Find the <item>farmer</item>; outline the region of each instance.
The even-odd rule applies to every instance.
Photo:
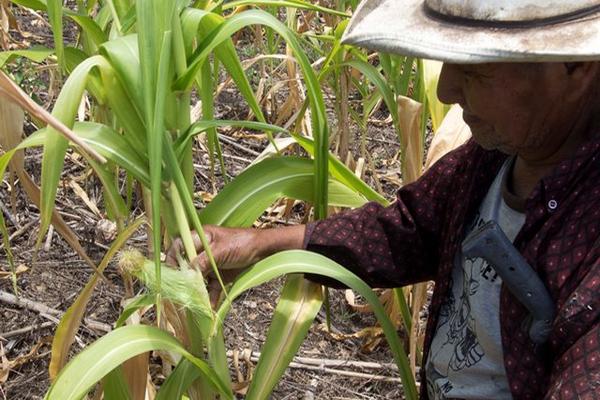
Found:
[[[346,29],[345,42],[387,52],[444,61],[437,93],[443,103],[459,103],[474,138],[440,160],[416,182],[399,189],[396,202],[386,208],[374,203],[307,225],[264,230],[206,227],[219,268],[229,278],[249,265],[277,251],[303,248],[326,255],[348,268],[375,287],[396,287],[429,280],[437,282],[430,308],[423,357],[422,398],[517,399],[600,399],[600,214],[600,61],[600,0],[549,1],[545,0],[365,0]],[[488,221],[495,220],[542,281],[551,297],[555,315],[547,341],[537,345],[528,334],[530,314],[486,261],[464,257],[460,246],[470,232]],[[206,256],[202,253],[196,262],[207,271]]]

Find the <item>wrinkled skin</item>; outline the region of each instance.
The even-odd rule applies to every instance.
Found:
[[[600,85],[600,62],[587,62],[583,63],[539,63],[535,64],[493,63],[473,65],[444,64],[438,86],[438,96],[442,102],[450,104],[457,103],[463,107],[465,121],[470,127],[475,141],[485,148],[499,150],[517,157],[513,170],[510,189],[518,196],[526,198],[538,181],[553,167],[573,153],[591,131],[590,124],[598,122]],[[302,248],[305,228],[301,226],[265,230],[224,228],[213,226],[205,227],[218,266],[225,281],[231,281],[246,267],[278,251]],[[196,236],[196,247],[200,255],[192,263],[202,270],[208,278],[211,295],[215,300],[220,288],[214,277],[200,242]],[[174,264],[174,253],[181,249],[181,244],[178,240],[169,252],[169,261]]]
[[[493,63],[470,65],[444,64],[438,86],[438,96],[441,101],[448,104],[458,103],[463,109],[463,118],[471,129],[474,140],[484,148],[498,150],[517,157],[512,178],[514,193],[521,197],[527,197],[537,182],[561,161],[570,156],[587,137],[591,121],[597,119],[600,69],[600,62],[583,62],[579,63]]]

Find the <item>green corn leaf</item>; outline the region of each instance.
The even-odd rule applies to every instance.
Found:
[[[6,64],[19,57],[24,57],[29,59],[37,63],[40,63],[46,59],[55,52],[50,49],[43,47],[32,47],[31,49],[23,50],[12,50],[0,52],[0,67],[2,67]]]
[[[109,62],[116,72],[115,75],[126,93],[127,98],[133,99],[134,109],[140,120],[143,120],[144,105],[142,89],[142,81],[140,72],[140,56],[137,35],[129,35],[124,37],[111,40],[103,44],[99,51]],[[143,121],[137,124],[143,127]],[[119,108],[113,107],[116,112]]]
[[[402,288],[393,288],[394,296],[399,306],[401,317],[407,332],[411,332],[412,328],[412,318],[410,308],[408,304]]]
[[[246,396],[247,400],[264,399],[268,398],[302,343],[308,332],[312,323],[322,305],[322,286],[304,279],[302,275],[295,274],[288,277],[283,289],[270,326],[265,343],[262,347],[262,352]]]
[[[161,386],[157,394],[155,400],[164,400],[181,399],[182,397],[190,387],[201,375],[198,369],[191,363],[183,358]]]
[[[107,374],[103,380],[103,393],[105,399],[116,400],[132,400],[128,385],[126,381],[121,367],[117,367],[112,371]]]
[[[139,296],[127,304],[115,324],[115,327],[118,328],[124,326],[127,319],[142,307],[146,307],[155,304],[155,296],[148,294]]]
[[[202,224],[215,224],[227,226],[250,226],[277,198],[286,197],[312,202],[316,198],[312,184],[314,174],[314,165],[311,160],[293,157],[277,157],[264,160],[250,167],[239,175],[222,190],[200,213]],[[366,199],[354,191],[334,180],[329,180],[329,197],[330,205],[349,207],[359,207],[365,203]]]
[[[262,122],[266,121],[242,66],[241,62],[231,39],[229,39],[214,48],[216,56],[224,66],[235,83],[238,89],[247,102],[250,108],[258,120]],[[182,19],[182,23],[184,27],[184,36],[187,49],[191,52],[192,43],[198,36],[199,32],[201,37],[206,37],[225,21],[224,17],[201,10],[195,9],[187,9],[183,12]],[[203,116],[204,120],[210,118]]]
[[[214,92],[213,81],[211,71],[211,65],[208,59],[202,65],[199,80],[199,94],[201,99],[202,115],[203,119],[211,120],[214,119]],[[215,127],[207,129],[207,144],[209,155],[209,159],[211,166],[211,171],[214,177],[216,168],[215,155],[216,153],[220,165],[221,171],[225,184],[228,182],[227,171],[225,167],[222,151],[222,148],[218,139],[219,138]]]
[[[126,142],[123,137],[104,125],[90,122],[83,122],[74,124],[72,131],[76,133],[84,142],[106,158],[122,167],[134,176],[142,183],[148,183],[147,162],[141,159]],[[116,186],[111,172],[104,166],[87,157],[85,158],[90,164],[106,189],[105,199],[122,218],[128,215],[128,210]],[[29,136],[26,140],[19,144],[18,149],[44,145],[49,128],[43,128]]]
[[[437,84],[441,71],[442,63],[430,60],[422,60],[422,76],[425,94],[427,98],[427,102],[432,123],[434,133],[439,127],[450,107],[439,100],[437,96]]]
[[[11,0],[11,2],[37,11],[47,11],[47,6],[46,1],[38,0]]]
[[[70,362],[61,372],[46,395],[46,400],[79,400],[91,389],[93,385],[125,361],[137,355],[156,350],[164,350],[180,354],[194,364],[208,383],[226,399],[232,399],[229,388],[219,379],[206,362],[193,356],[174,338],[168,333],[153,327],[140,325],[119,328],[109,333],[85,349]]]
[[[220,127],[231,126],[263,131],[278,132],[290,134],[309,154],[314,155],[315,151],[314,139],[290,133],[286,130],[275,125],[249,121],[214,120],[216,121],[199,121],[191,126],[185,134],[180,136],[175,143],[177,155],[180,155],[184,146],[188,144],[193,136],[205,131],[210,127]],[[376,201],[384,205],[390,204],[386,199],[371,188],[363,181],[359,178],[340,161],[333,155],[329,153],[329,169],[333,177],[340,182],[364,196],[368,201]]]
[[[113,20],[116,28],[119,33],[123,33],[123,21],[126,17],[133,7],[128,0],[105,0]]]
[[[372,65],[365,61],[359,60],[351,60],[342,64],[342,66],[349,66],[356,69],[366,76],[375,86],[381,94],[388,109],[392,117],[394,125],[399,132],[399,121],[398,108],[395,96],[384,76]]]
[[[128,144],[124,137],[105,125],[92,122],[78,122],[73,125],[72,130],[87,144],[91,146],[103,156],[123,168],[145,186],[149,187],[150,183],[147,158],[143,158],[136,153],[133,147]],[[21,143],[18,148],[25,148],[29,147],[40,146],[46,143],[49,129],[44,128],[31,135],[28,140]]]
[[[67,140],[53,128],[48,128],[45,143],[42,162],[41,195],[41,225],[38,238],[38,245],[48,229],[52,215],[57,188],[64,163],[64,158],[68,145]],[[58,97],[52,114],[68,127],[72,127],[83,93],[87,83],[90,71],[98,65],[102,57],[94,56],[79,64],[66,81]]]
[[[63,23],[62,19],[63,13],[63,9],[62,0],[47,0],[47,10],[50,24],[51,24],[54,41],[55,51],[60,65],[63,71],[65,70],[64,53],[63,30]]]
[[[335,179],[364,196],[369,201],[375,201],[385,206],[389,205],[389,203],[385,198],[370,187],[355,174],[333,154],[328,154],[329,170],[331,174]],[[292,136],[309,154],[314,155],[315,151],[314,145],[314,141],[308,137],[292,134]]]
[[[282,275],[296,273],[307,273],[325,276],[336,280],[360,294],[371,306],[383,330],[399,370],[403,384],[405,397],[409,400],[416,400],[418,396],[414,378],[410,369],[409,362],[393,325],[386,314],[385,310],[370,287],[354,274],[333,261],[319,254],[300,250],[293,250],[278,253],[259,262],[236,280],[229,292],[228,296],[217,311],[218,320],[223,321],[230,309],[233,300],[247,290],[276,278]]]
[[[289,133],[285,129],[275,125],[260,122],[248,121],[222,120],[202,120],[191,125],[187,131],[176,140],[174,144],[176,148],[176,154],[180,157],[185,147],[190,143],[193,137],[211,128],[232,126],[261,131]]]
[[[188,72],[178,79],[175,85],[175,90],[183,90],[190,87],[202,63],[214,48],[231,37],[232,34],[247,26],[256,24],[268,26],[283,37],[292,50],[303,72],[312,116],[312,127],[316,145],[315,158],[315,177],[314,181],[315,191],[315,207],[317,218],[324,218],[327,212],[328,148],[328,133],[327,118],[321,88],[310,63],[299,42],[294,32],[288,28],[273,16],[267,12],[256,10],[251,10],[232,16],[222,24],[198,46],[198,50],[190,60]]]
[[[160,254],[158,250],[161,246],[161,215],[160,211],[161,203],[162,165],[162,144],[164,132],[165,105],[167,88],[171,41],[171,36],[168,25],[172,20],[172,14],[174,10],[174,2],[168,0],[164,1],[154,0],[140,0],[136,4],[138,27],[138,43],[142,84],[141,89],[143,96],[143,114],[147,123],[147,147],[150,171],[150,190],[152,213],[152,239],[158,284],[160,289]]]
[[[107,36],[97,23],[91,18],[87,16],[72,13],[68,16],[83,29],[82,30],[91,40],[95,47],[92,51],[96,52],[95,51],[100,45],[108,40]]]

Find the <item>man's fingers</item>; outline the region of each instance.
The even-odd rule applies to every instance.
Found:
[[[182,253],[184,251],[184,247],[183,242],[180,237],[173,240],[173,241],[167,252],[166,258],[166,262],[168,265],[177,266],[178,264],[177,259],[177,255]],[[195,230],[192,233],[192,238],[195,250],[199,253],[203,253],[204,247],[201,242],[199,234]],[[211,243],[213,235],[210,231],[210,227],[206,226],[205,235],[209,243]]]
[[[191,266],[196,269],[202,272],[203,275],[206,276],[211,272],[212,272],[212,267],[209,260],[207,255],[206,252],[202,252],[195,258],[191,261]]]
[[[210,279],[208,282],[208,290],[210,302],[213,309],[215,309],[218,305],[218,301],[220,297],[222,290],[220,283],[215,279]]]
[[[200,253],[204,251],[204,247],[201,241],[199,234],[195,231],[193,231],[192,234],[193,242],[197,252]],[[212,234],[209,229],[208,227],[204,232],[208,243],[211,244],[212,242]]]
[[[183,247],[182,240],[178,238],[174,240],[173,241],[167,252],[166,257],[166,264],[173,266],[177,266],[177,256],[181,251]]]

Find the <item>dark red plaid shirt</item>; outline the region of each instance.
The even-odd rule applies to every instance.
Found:
[[[600,167],[600,136],[581,146],[574,157],[561,163],[550,175],[540,181],[526,202],[526,221],[514,243],[542,279],[555,301],[557,314],[549,341],[543,348],[536,349],[528,336],[526,320],[528,313],[503,285],[501,290],[500,311],[501,332],[505,368],[514,399],[600,399]],[[353,271],[374,287],[397,287],[428,280],[436,281],[427,326],[423,359],[427,359],[428,352],[437,324],[440,307],[450,288],[451,271],[455,267],[454,256],[461,246],[465,226],[473,217],[506,157],[499,152],[485,151],[472,141],[439,160],[419,181],[399,189],[396,202],[386,208],[372,202],[359,209],[339,214],[309,226],[305,240],[307,249],[326,255]],[[427,394],[423,383],[420,397],[426,400]]]

